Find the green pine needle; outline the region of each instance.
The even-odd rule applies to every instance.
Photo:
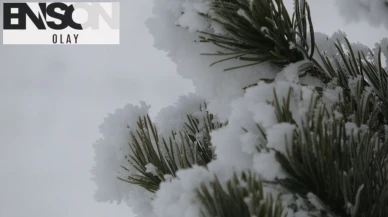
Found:
[[[137,175],[125,167],[121,167],[132,174],[126,178],[118,177],[119,180],[140,186],[152,192],[156,192],[159,188],[160,183],[165,181],[165,175],[170,175],[175,178],[178,169],[189,168],[195,164],[205,166],[216,157],[210,139],[210,132],[222,126],[222,124],[215,121],[215,116],[206,110],[206,103],[203,107],[201,104],[199,110],[206,113],[202,119],[200,119],[189,113],[183,130],[176,132],[172,132],[171,136],[167,139],[163,138],[159,138],[158,132],[148,115],[139,117],[137,124],[138,126],[136,130],[130,132],[131,138],[130,148],[131,152],[126,158],[131,166],[134,168]],[[151,164],[156,167],[156,174],[147,171],[146,165]],[[201,133],[203,135],[198,137]]]
[[[386,190],[388,186],[388,140],[382,140],[382,135],[386,135],[374,120],[379,112],[379,107],[373,107],[376,99],[366,92],[362,92],[357,96],[351,97],[350,101],[342,99],[337,107],[337,112],[342,114],[342,118],[335,118],[335,112],[318,103],[319,97],[314,99],[305,120],[299,126],[293,121],[291,112],[288,105],[290,95],[280,103],[280,99],[276,98],[274,104],[279,122],[287,122],[296,124],[298,128],[294,132],[291,148],[287,148],[287,156],[277,151],[277,158],[281,165],[293,178],[289,180],[278,180],[291,191],[306,196],[306,192],[312,192],[328,206],[329,210],[342,217],[379,217],[388,216],[387,208],[388,200]],[[352,121],[355,115],[360,115],[356,119],[359,128],[364,124],[369,127],[349,135],[346,129],[346,123]],[[358,85],[362,85],[362,81]]]
[[[243,172],[238,178],[236,174],[227,183],[225,189],[216,176],[214,181],[210,183],[210,187],[204,184],[197,190],[198,197],[202,204],[203,204],[202,217],[250,217],[254,216],[261,217],[283,217],[285,213],[283,206],[279,197],[275,199],[269,193],[268,195],[264,194],[263,185],[259,179],[250,172],[247,173]]]
[[[254,0],[250,2],[246,0],[222,0],[220,1],[212,0],[210,14],[199,14],[208,19],[223,25],[228,35],[219,35],[205,32],[201,32],[204,36],[200,36],[200,42],[212,43],[237,55],[214,62],[212,65],[231,59],[238,59],[244,61],[250,61],[251,63],[226,69],[224,70],[232,70],[258,64],[264,62],[270,62],[281,67],[305,59],[312,59],[314,52],[314,46],[310,48],[309,44],[314,45],[314,32],[312,23],[310,10],[308,4],[304,1],[295,0],[295,11],[291,18],[282,0]],[[221,51],[212,55],[224,55],[225,53]]]

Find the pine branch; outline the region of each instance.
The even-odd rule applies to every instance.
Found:
[[[187,114],[187,120],[183,129],[177,132],[172,132],[171,136],[167,139],[163,138],[159,138],[159,133],[148,115],[139,117],[138,123],[138,128],[134,131],[130,132],[132,138],[130,145],[131,154],[125,157],[135,170],[137,174],[123,166],[122,168],[132,174],[125,178],[118,177],[119,180],[140,186],[152,192],[156,192],[159,188],[160,183],[165,181],[166,174],[175,177],[178,169],[189,168],[195,164],[205,166],[215,158],[214,152],[211,144],[210,133],[213,130],[223,126],[223,124],[216,122],[215,116],[206,110],[206,104],[200,106],[200,111],[205,113],[204,118],[199,118],[191,114]],[[149,171],[149,167],[154,167],[155,171]]]
[[[223,188],[221,182],[216,178],[211,184],[211,188],[204,184],[203,184],[197,192],[199,199],[203,205],[202,217],[250,217],[254,216],[261,217],[282,217],[284,213],[284,209],[279,197],[275,199],[269,194],[265,196],[262,182],[249,171],[247,175],[244,171],[238,178],[235,173],[231,180],[227,182],[226,189]]]
[[[314,52],[314,45],[310,48],[309,44],[315,45],[309,5],[304,1],[295,0],[295,10],[294,15],[290,16],[282,0],[229,0],[219,1],[213,0],[209,14],[200,14],[206,18],[222,25],[226,31],[228,35],[219,35],[203,32],[204,36],[200,36],[200,42],[212,43],[222,48],[230,51],[230,53],[219,52],[211,55],[230,56],[212,64],[214,64],[231,59],[238,59],[252,63],[232,68],[235,69],[246,66],[258,64],[264,62],[270,62],[280,67],[282,67],[290,63],[297,62],[304,59],[312,59]],[[310,36],[310,43],[307,42]]]
[[[388,135],[386,129],[388,122],[388,73],[382,66],[380,48],[377,63],[370,60],[361,52],[354,52],[349,41],[345,38],[345,46],[338,41],[335,45],[338,52],[338,57],[329,57],[315,47],[314,34],[309,7],[305,0],[295,0],[295,11],[291,17],[287,11],[282,0],[212,0],[210,14],[200,14],[206,18],[222,25],[228,34],[224,35],[202,32],[201,42],[214,44],[222,50],[214,54],[224,58],[211,65],[237,58],[248,63],[225,70],[232,70],[265,62],[269,62],[281,68],[289,64],[306,59],[311,62],[302,71],[320,79],[324,83],[332,82],[343,88],[339,102],[328,108],[321,99],[322,89],[316,91],[312,98],[310,107],[304,120],[298,124],[293,118],[291,108],[292,88],[285,98],[280,99],[274,89],[274,99],[271,103],[274,107],[278,122],[287,122],[297,126],[291,144],[286,144],[287,153],[281,153],[275,150],[277,159],[291,178],[275,181],[306,200],[313,195],[322,203],[323,211],[333,216],[348,217],[388,217]],[[203,119],[188,114],[185,128],[172,134],[168,139],[160,138],[156,128],[148,116],[139,118],[137,131],[131,132],[132,141],[129,145],[132,151],[127,160],[139,174],[132,173],[127,179],[118,178],[123,181],[138,185],[152,192],[157,191],[161,182],[165,180],[166,175],[174,176],[179,169],[188,168],[195,164],[206,166],[215,156],[211,145],[210,132],[223,125],[213,122],[214,116],[208,112]],[[252,174],[243,173],[240,177],[234,176],[224,189],[218,179],[211,183],[211,187],[204,185],[198,190],[198,197],[203,205],[202,217],[266,216],[281,217],[284,211],[279,199],[264,195],[262,182]],[[265,130],[257,125],[264,139],[257,145],[258,149],[267,149]],[[320,56],[322,65],[312,57],[317,50]],[[149,171],[150,164],[156,167],[155,171]],[[351,123],[355,124],[353,131],[348,129]]]
[[[320,55],[324,67],[322,67],[331,77],[337,79],[337,85],[345,89],[345,96],[350,95],[349,78],[355,78],[359,76],[361,77],[362,85],[364,87],[372,87],[373,93],[378,96],[379,100],[385,108],[388,107],[388,72],[382,67],[381,56],[381,48],[379,49],[378,56],[378,60],[377,64],[368,59],[363,52],[354,52],[350,43],[346,37],[345,39],[347,50],[344,49],[339,41],[335,44],[340,58],[338,59],[334,58],[330,58],[321,54]],[[379,112],[380,118],[380,122],[386,124],[388,123],[388,109],[381,109]],[[335,62],[334,66],[332,62]]]
[[[274,104],[279,122],[289,122],[297,125],[297,129],[294,133],[291,148],[287,148],[287,156],[277,151],[277,158],[283,167],[293,178],[286,180],[277,180],[291,191],[306,196],[306,192],[312,192],[336,214],[343,217],[382,217],[388,215],[387,209],[388,199],[386,190],[388,186],[388,140],[381,140],[382,130],[373,123],[375,110],[370,110],[368,103],[372,103],[372,99],[369,94],[364,94],[358,102],[348,102],[344,100],[340,101],[339,108],[346,108],[353,103],[360,103],[354,114],[362,114],[358,119],[359,124],[367,124],[371,127],[362,127],[357,131],[348,132],[346,125],[349,120],[349,115],[343,110],[331,110],[317,101],[321,98],[315,98],[305,120],[298,126],[292,119],[292,114],[287,105],[288,99],[283,99],[283,103],[276,98]],[[336,117],[335,112],[343,114],[341,118]],[[371,119],[366,118],[367,114],[372,114]],[[367,106],[361,106],[360,102],[364,102]]]

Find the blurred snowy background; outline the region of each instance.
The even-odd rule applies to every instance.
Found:
[[[155,115],[160,108],[170,105],[181,95],[194,90],[190,81],[183,79],[175,73],[175,67],[163,53],[153,48],[153,41],[144,23],[151,16],[152,0],[127,0],[121,2],[121,45],[117,46],[0,46],[0,217],[111,217],[132,217],[131,210],[124,204],[120,205],[94,202],[95,185],[91,180],[91,172],[94,155],[92,145],[100,136],[98,128],[108,114],[128,103],[134,103],[143,100],[152,105],[151,115]],[[322,1],[310,0],[315,30],[330,35],[339,29],[347,33],[351,42],[359,41],[371,47],[383,37],[388,35],[388,31],[377,27],[371,27],[365,22],[348,24],[341,18],[333,0]],[[293,0],[284,0],[291,9]]]

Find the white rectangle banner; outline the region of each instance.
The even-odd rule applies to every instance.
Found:
[[[56,44],[61,45],[81,44],[109,45],[120,44],[120,34],[119,30],[102,31],[88,30],[70,31],[32,30],[27,31],[15,30],[8,30],[3,32],[3,44],[24,45],[22,44],[41,45],[49,45]]]
[[[75,3],[63,2],[53,2],[41,3],[29,2],[27,3],[3,3],[3,44],[16,44],[20,45],[24,44],[45,45],[71,45],[94,44],[99,45],[108,44],[120,44],[120,11],[118,2],[79,2]]]

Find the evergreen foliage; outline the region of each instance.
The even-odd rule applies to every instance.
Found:
[[[138,127],[135,131],[130,132],[131,138],[130,147],[131,153],[125,156],[128,161],[139,174],[132,174],[125,178],[118,177],[120,180],[141,186],[151,192],[157,191],[161,182],[166,180],[168,176],[176,177],[176,172],[180,169],[189,168],[194,164],[205,166],[215,157],[210,138],[210,132],[222,126],[223,124],[216,122],[213,114],[206,111],[206,104],[200,106],[199,110],[206,113],[203,118],[198,118],[192,114],[188,114],[184,129],[178,132],[172,132],[170,137],[166,139],[159,136],[157,128],[152,122],[149,116],[140,117],[137,123]],[[147,165],[155,166],[155,171],[147,171]],[[121,167],[128,172],[133,172],[124,166]]]
[[[257,216],[266,217],[280,217],[284,214],[284,210],[280,198],[273,199],[272,195],[265,195],[263,188],[263,183],[251,173],[244,172],[238,177],[235,173],[231,180],[228,183],[225,191],[217,178],[211,184],[211,188],[203,184],[198,192],[199,198],[203,203],[205,208],[202,212],[202,217],[236,217],[234,216],[245,217]]]
[[[200,14],[210,20],[218,22],[226,31],[225,35],[201,32],[200,42],[216,44],[222,51],[211,55],[228,56],[213,64],[237,58],[250,63],[226,69],[228,70],[268,62],[280,68],[302,60],[307,60],[311,63],[300,69],[302,73],[318,78],[328,87],[329,83],[342,89],[339,102],[333,105],[326,105],[322,98],[323,88],[316,88],[311,100],[311,104],[304,120],[300,123],[294,120],[290,105],[290,97],[294,90],[290,88],[288,98],[278,98],[276,90],[273,92],[275,100],[268,103],[274,106],[278,122],[290,123],[297,126],[292,135],[291,144],[287,144],[287,154],[275,150],[277,159],[290,178],[278,179],[274,184],[282,186],[289,192],[308,201],[309,195],[313,194],[321,201],[323,209],[309,208],[318,216],[357,217],[388,217],[388,137],[387,132],[388,110],[388,73],[382,64],[381,49],[376,56],[353,50],[349,41],[345,38],[345,44],[335,43],[339,58],[327,55],[316,48],[310,10],[306,1],[295,0],[295,11],[291,16],[281,0],[210,0],[211,4],[210,14]],[[129,183],[139,185],[152,192],[156,192],[161,182],[165,181],[167,175],[175,176],[179,169],[188,168],[195,164],[205,166],[215,158],[211,143],[210,132],[224,125],[220,123],[214,123],[215,116],[207,112],[203,119],[188,114],[185,128],[178,132],[173,132],[169,139],[160,138],[156,128],[148,116],[139,118],[137,131],[131,132],[131,152],[127,159],[140,175],[131,174],[127,179],[120,179]],[[235,176],[224,187],[217,178],[209,185],[205,182],[198,191],[198,198],[203,206],[202,217],[278,217],[285,216],[285,205],[277,198],[264,194],[263,185],[265,181],[250,171]],[[258,151],[269,151],[265,141],[257,145]],[[156,167],[156,174],[148,172],[146,166],[150,163]],[[314,59],[314,52],[318,52],[320,59]],[[267,133],[258,126],[265,139]],[[205,130],[202,138],[198,138],[198,133]],[[354,127],[349,126],[354,123]]]
[[[314,45],[310,48],[309,44],[314,44],[314,38],[309,7],[307,3],[297,1],[294,16],[290,17],[282,1],[278,0],[274,1],[262,0],[249,1],[243,0],[214,0],[211,5],[211,11],[216,15],[212,15],[201,14],[207,18],[213,20],[219,23],[224,27],[228,34],[226,35],[219,35],[203,32],[206,36],[200,37],[201,42],[209,42],[231,51],[227,53],[221,52],[212,55],[226,55],[230,56],[212,64],[214,64],[231,59],[237,58],[244,61],[248,61],[251,63],[240,66],[227,69],[227,70],[236,69],[241,67],[254,65],[264,62],[270,62],[280,67],[282,67],[290,63],[297,62],[307,57],[311,60],[314,53]],[[311,41],[308,44],[309,37]]]
[[[348,115],[343,113],[345,105],[338,106],[338,110],[332,110],[319,103],[319,98],[313,101],[311,108],[306,118],[293,134],[291,149],[287,150],[287,157],[277,151],[277,157],[282,166],[293,178],[289,180],[278,180],[291,191],[297,190],[300,195],[306,195],[311,192],[318,196],[333,212],[340,216],[358,216],[363,217],[372,216],[381,217],[386,215],[387,201],[388,173],[387,169],[388,149],[387,140],[381,141],[381,132],[371,130],[367,125],[356,132],[347,132],[346,125]],[[295,124],[288,108],[276,108],[283,117],[287,117]],[[366,94],[361,97],[364,103],[369,96]],[[341,114],[342,118],[335,118],[337,114]],[[274,103],[278,107],[279,103]],[[288,121],[284,119],[279,121]]]

